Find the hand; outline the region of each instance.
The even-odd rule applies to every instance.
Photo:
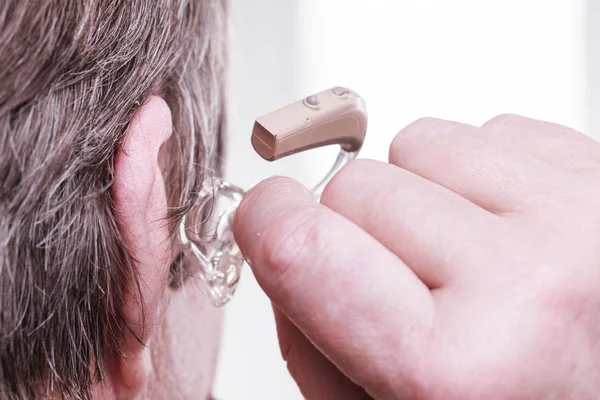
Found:
[[[391,145],[389,163],[360,159],[346,166],[328,185],[318,205],[304,187],[288,178],[272,178],[258,185],[244,198],[235,219],[235,235],[258,281],[274,305],[281,348],[291,373],[307,399],[350,399],[371,397],[385,399],[597,399],[600,392],[600,145],[576,131],[557,125],[510,115],[493,118],[481,128],[433,119],[421,119],[400,132]]]

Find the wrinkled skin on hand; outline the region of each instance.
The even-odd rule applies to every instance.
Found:
[[[600,399],[600,144],[570,128],[517,116],[506,115],[492,119],[481,128],[442,120],[421,119],[401,131],[390,146],[389,163],[357,159],[338,173],[326,188],[319,205],[299,183],[285,178],[271,178],[256,186],[243,200],[235,219],[235,235],[259,283],[273,302],[282,352],[291,373],[307,399],[529,399]]]

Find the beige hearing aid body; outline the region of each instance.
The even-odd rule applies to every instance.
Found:
[[[362,146],[366,132],[367,122],[366,106],[362,98],[352,91],[341,87],[334,88],[312,95],[257,119],[254,125],[251,142],[257,153],[268,161],[273,161],[298,152],[334,144],[340,144],[343,150],[349,153],[357,153]]]
[[[367,116],[365,104],[361,97],[351,90],[340,87],[334,88],[309,96],[302,100],[257,119],[254,125],[251,142],[258,154],[267,160],[273,161],[298,152],[333,144],[339,144],[341,149],[333,166],[318,185],[311,190],[317,200],[323,189],[331,177],[350,160],[356,157],[364,141],[367,125]],[[194,259],[198,264],[198,276],[203,281],[214,306],[219,307],[225,305],[232,297],[238,284],[244,259],[232,235],[233,218],[238,205],[244,194],[244,190],[218,177],[206,179],[201,190],[198,194],[194,205],[182,219],[179,231],[184,257],[192,263]]]

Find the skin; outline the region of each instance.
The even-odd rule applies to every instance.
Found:
[[[235,217],[235,236],[257,279],[275,307],[281,351],[292,375],[307,399],[541,399],[599,399],[600,380],[600,144],[573,130],[562,126],[512,115],[496,117],[480,127],[433,119],[418,120],[400,132],[391,144],[388,163],[356,159],[332,179],[318,204],[301,184],[286,178],[271,178],[254,187],[245,197]]]
[[[123,313],[144,344],[140,344],[133,335],[128,335],[122,348],[125,358],[121,358],[118,354],[107,354],[106,359],[108,381],[97,384],[92,398],[103,399],[210,399],[219,347],[222,322],[222,310],[214,308],[194,280],[190,279],[184,287],[174,290],[168,287],[168,274],[174,251],[166,222],[167,210],[165,187],[160,167],[162,145],[171,137],[173,123],[169,107],[163,99],[152,95],[138,110],[131,121],[125,135],[125,140],[116,153],[113,194],[118,225],[129,250],[135,260],[140,282],[141,299],[134,281],[126,282],[126,296],[123,303]],[[144,303],[144,314],[139,306]]]

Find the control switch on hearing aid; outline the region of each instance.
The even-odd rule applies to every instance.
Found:
[[[348,89],[340,87],[330,89],[310,96],[264,116],[256,120],[252,134],[252,144],[257,153],[266,160],[273,161],[291,154],[332,144],[339,144],[346,152],[357,152],[362,146],[366,132],[367,124],[367,116],[366,107],[363,99],[354,92]]]

